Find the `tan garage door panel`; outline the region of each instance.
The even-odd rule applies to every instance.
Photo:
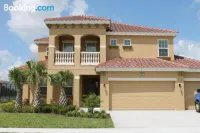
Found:
[[[174,82],[147,82],[143,81],[139,82],[133,81],[134,82],[125,81],[127,82],[121,81],[122,82],[118,81],[119,82],[110,82],[110,109],[137,109],[150,109],[148,110],[155,109],[173,109],[175,108],[173,103],[174,99],[173,97],[174,95]]]
[[[196,89],[199,88],[200,88],[200,82],[198,81],[186,81],[184,86],[185,88],[185,108],[189,110],[191,110],[195,109],[194,102],[194,96],[196,93]]]

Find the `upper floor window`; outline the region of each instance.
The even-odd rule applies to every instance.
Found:
[[[124,46],[131,46],[131,39],[124,39]]]
[[[48,56],[49,48],[47,46],[46,51],[46,56]]]
[[[86,52],[96,52],[97,51],[96,46],[97,42],[95,41],[86,41]]]
[[[117,46],[117,39],[111,39],[110,42],[110,46]]]
[[[63,51],[66,52],[73,52],[73,43],[65,43],[64,41],[63,46]]]
[[[159,57],[168,57],[169,56],[168,53],[169,52],[168,45],[168,40],[158,40],[158,43],[159,47],[158,45],[159,49]]]

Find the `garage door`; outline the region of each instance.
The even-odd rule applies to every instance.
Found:
[[[158,110],[167,109],[172,110],[175,108],[173,102],[174,104],[173,100],[175,84],[174,82],[159,82],[135,81],[130,82],[128,81],[118,81],[114,82],[110,82],[110,109],[117,110],[122,110],[131,109],[129,110],[139,109],[144,110],[142,109],[150,110],[154,110],[154,109]]]
[[[198,81],[194,82],[196,81],[187,81],[183,82],[185,83],[184,87],[185,85],[185,108],[189,110],[195,109],[194,104],[194,96],[196,93],[196,89],[199,88],[200,88],[200,82]]]

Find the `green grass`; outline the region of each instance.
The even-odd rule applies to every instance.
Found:
[[[20,113],[0,113],[0,127],[25,128],[114,128],[113,123],[111,119],[105,119],[87,118],[69,117],[57,115],[50,114],[46,114]]]

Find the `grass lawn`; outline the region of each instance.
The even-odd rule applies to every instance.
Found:
[[[111,119],[105,119],[87,118],[75,118],[57,115],[49,114],[38,114],[20,113],[0,113],[0,127],[6,127],[29,128],[114,128],[113,123]]]

